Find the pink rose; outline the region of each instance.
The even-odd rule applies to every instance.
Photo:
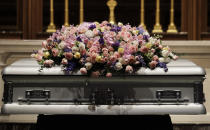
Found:
[[[96,29],[93,29],[93,33],[94,35],[98,35],[98,29],[94,28]]]
[[[106,77],[112,77],[112,73],[108,72],[106,75]]]
[[[117,59],[117,57],[112,55],[111,57],[110,55],[110,60],[111,62],[115,62]]]
[[[47,43],[47,41],[43,41],[42,43],[42,47],[46,49]]]
[[[141,35],[138,35],[137,39],[139,40],[143,40],[143,35],[139,34]]]
[[[179,57],[176,55],[175,54],[172,58],[174,59],[172,60],[177,60]]]
[[[36,58],[36,60],[40,62],[42,60],[42,56],[40,55],[38,55],[34,58]]]
[[[38,54],[41,56],[43,56],[43,50],[38,50]]]
[[[102,48],[102,52],[108,52],[108,49],[106,48]]]
[[[93,43],[93,41],[88,41],[87,44],[87,48],[91,48]]]
[[[44,62],[44,66],[48,67],[52,67],[52,66],[54,62],[53,60],[45,60]]]
[[[87,72],[86,67],[85,69],[84,67],[80,69],[80,72],[83,74],[87,74]]]
[[[89,58],[88,56],[86,59],[86,62],[90,62],[91,60],[90,56]]]
[[[158,62],[156,61],[151,61],[149,64],[150,68],[153,69],[155,68]]]
[[[73,58],[73,54],[71,52],[68,52],[64,53],[65,58],[69,60],[71,60]]]
[[[161,45],[159,45],[159,49],[163,49],[163,46]]]
[[[108,51],[104,51],[103,54],[103,56],[108,57],[109,55]]]
[[[142,46],[140,49],[141,52],[143,53],[147,53],[148,52],[148,48],[146,46]]]
[[[121,55],[117,52],[114,52],[114,56],[117,58],[121,57],[119,56]]]
[[[158,61],[159,57],[156,55],[154,55],[152,59],[155,61]]]
[[[52,51],[52,53],[54,57],[58,56],[59,52],[60,51],[56,48],[53,48]]]
[[[65,58],[63,58],[61,64],[65,65],[68,64],[68,60]]]
[[[137,52],[138,48],[135,46],[129,46],[129,50],[130,54]]]
[[[136,61],[134,56],[132,55],[131,55],[129,60],[130,64],[132,64]]]
[[[125,71],[125,72],[130,73],[134,72],[133,71],[133,70],[132,66],[128,65],[127,64]]]
[[[109,51],[114,51],[114,48],[110,46],[108,48]]]
[[[104,26],[108,24],[108,21],[101,21],[103,22],[99,25]]]
[[[151,51],[153,53],[155,53],[156,50],[152,48]]]
[[[98,52],[98,48],[96,46],[92,46],[89,50],[89,52],[94,53],[92,52],[97,53]]]

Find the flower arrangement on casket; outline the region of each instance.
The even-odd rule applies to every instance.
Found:
[[[152,37],[141,27],[132,27],[128,24],[124,26],[122,23],[112,24],[106,21],[101,22],[103,23],[93,22],[94,23],[85,22],[79,25],[67,27],[63,26],[61,30],[59,30],[54,33],[46,40],[42,42],[42,49],[34,52],[32,55],[38,62],[41,66],[41,68],[48,67],[52,67],[56,65],[61,65],[64,67],[64,71],[69,72],[80,69],[81,74],[91,75],[96,77],[100,75],[106,75],[107,77],[111,77],[113,72],[134,73],[141,67],[147,67],[151,69],[155,69],[156,67],[160,67],[164,69],[164,71],[168,71],[166,64],[172,59],[177,59],[177,56],[172,53],[171,49],[167,46],[163,47],[159,36]]]

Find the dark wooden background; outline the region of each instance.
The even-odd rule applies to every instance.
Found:
[[[47,38],[50,34],[45,32],[50,19],[49,6],[50,0],[0,0],[0,38],[19,39],[43,39]],[[178,34],[171,34],[163,33],[164,39],[171,40],[201,40],[210,39],[210,17],[208,17],[210,14],[210,0],[175,0],[175,23],[179,32]],[[116,20],[125,23],[129,23],[134,26],[138,26],[140,22],[140,0],[117,0],[118,4],[115,10],[115,14]],[[107,0],[84,0],[84,21],[101,21],[109,19],[109,9],[106,5]],[[155,0],[145,0],[145,22],[148,30],[151,34],[151,32],[155,23]],[[170,0],[160,0],[160,22],[165,33],[169,25],[170,13]],[[54,0],[54,19],[57,29],[61,28],[64,22],[64,0]],[[79,0],[69,0],[69,23],[75,25],[79,24]]]

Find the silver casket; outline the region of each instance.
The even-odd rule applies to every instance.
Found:
[[[49,68],[45,68],[41,71],[39,71],[40,67],[34,59],[22,59],[5,68],[2,73],[4,82],[4,90],[2,111],[0,112],[7,114],[77,114],[100,115],[125,115],[158,114],[205,114],[206,110],[204,105],[203,82],[205,78],[205,70],[188,60],[180,59],[176,61],[173,61],[168,64],[168,72],[166,72],[161,68],[157,68],[153,70],[146,68],[139,69],[135,74],[129,75],[114,75],[110,78],[102,77],[95,78],[80,74],[80,72],[74,72],[71,74],[65,74],[65,73],[60,66]]]

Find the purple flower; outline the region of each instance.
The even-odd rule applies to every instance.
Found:
[[[76,40],[80,42],[82,42],[82,39],[78,36]]]
[[[66,48],[62,50],[65,52],[71,52],[73,51],[69,48]]]
[[[65,71],[69,72],[74,70],[72,69],[74,69],[76,65],[75,62],[71,61],[69,61],[67,66],[65,70]]]
[[[113,27],[110,31],[118,32],[121,31],[121,27],[117,26],[113,26]]]
[[[104,39],[101,37],[100,36],[99,43],[103,45],[104,43]]]
[[[119,47],[120,43],[120,41],[117,41],[113,44],[111,45],[114,47]]]
[[[111,27],[112,26],[111,23],[109,23],[106,25]]]
[[[146,64],[142,56],[141,55],[137,56],[139,57],[139,61],[142,65],[142,67],[146,67]]]
[[[89,29],[92,30],[97,27],[95,26],[97,25],[93,24],[89,26]]]
[[[137,27],[137,30],[139,30],[139,34],[137,35],[142,34],[146,31],[142,28],[141,27]]]
[[[147,35],[143,35],[143,39],[147,42],[148,42],[149,36]]]
[[[158,61],[157,67],[158,66],[165,69],[164,70],[166,73],[168,70],[166,63]]]

